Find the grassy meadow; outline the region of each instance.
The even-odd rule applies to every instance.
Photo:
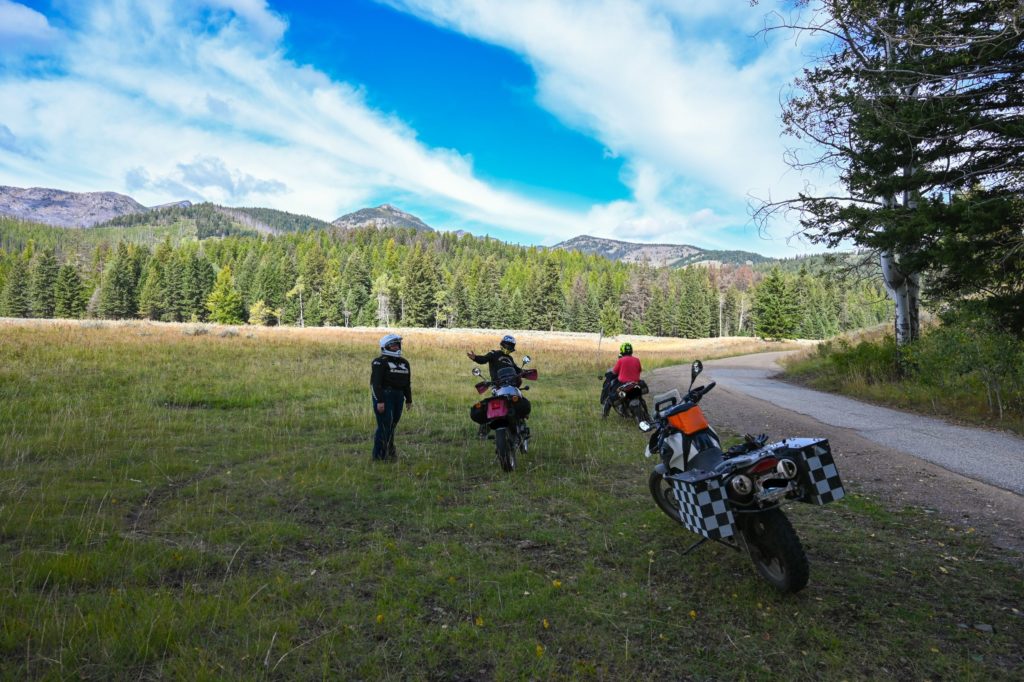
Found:
[[[398,426],[398,464],[370,462],[373,427],[367,379],[380,330],[231,328],[141,323],[28,323],[0,322],[0,679],[302,679],[395,680],[1020,679],[1024,674],[1024,587],[1021,570],[974,533],[944,527],[919,510],[895,510],[857,492],[829,507],[788,506],[812,563],[810,585],[797,596],[779,597],[755,575],[748,558],[716,544],[682,556],[695,537],[669,523],[648,496],[644,436],[623,419],[600,420],[598,375],[613,361],[616,344],[605,340],[598,354],[594,336],[521,334],[519,355],[530,354],[541,377],[530,386],[532,446],[511,475],[499,471],[491,441],[478,441],[467,408],[476,398],[465,348],[484,352],[498,340],[494,333],[403,331],[414,380],[414,405]],[[754,340],[634,340],[647,368],[765,348]]]

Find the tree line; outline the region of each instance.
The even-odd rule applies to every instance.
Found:
[[[396,228],[319,230],[278,236],[240,235],[172,240],[169,236],[152,246],[132,241],[100,242],[89,251],[59,248],[59,240],[42,240],[52,245],[41,249],[31,239],[20,249],[0,249],[0,314],[13,317],[88,317],[271,325],[400,326],[502,328],[640,334],[694,338],[734,335],[819,338],[883,321],[890,311],[877,281],[840,286],[832,277],[807,271],[760,273],[748,265],[667,269],[613,262],[595,255],[508,244],[494,239]]]

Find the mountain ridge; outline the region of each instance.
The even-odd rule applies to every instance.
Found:
[[[0,185],[0,214],[24,220],[60,227],[80,228],[93,226],[130,213],[145,212],[147,208],[129,196],[113,192],[89,192],[81,193],[49,188],[34,187],[24,188]]]
[[[628,263],[647,263],[655,267],[682,267],[710,262],[739,264],[764,262],[772,259],[756,253],[736,250],[712,250],[685,244],[651,244],[596,237],[589,235],[580,235],[554,245],[550,248],[574,251],[582,253],[600,255],[610,260]]]

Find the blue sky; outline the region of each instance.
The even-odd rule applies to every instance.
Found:
[[[583,233],[634,241],[680,243],[749,250],[779,256],[806,252],[807,245],[791,238],[795,227],[777,223],[765,239],[746,217],[749,195],[778,197],[798,191],[805,179],[785,168],[778,119],[779,95],[807,61],[806,48],[786,36],[754,37],[769,12],[783,10],[769,1],[752,8],[747,0],[520,0],[514,3],[477,0],[346,0],[334,3],[261,0],[0,0],[0,184],[124,192],[149,205],[184,199],[274,207],[329,220],[366,206],[390,202],[442,229],[462,229],[522,243],[550,244]]]

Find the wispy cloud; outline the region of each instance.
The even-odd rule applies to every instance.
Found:
[[[9,183],[61,185],[70,189],[110,188],[136,191],[143,202],[154,204],[181,198],[172,193],[242,204],[260,204],[332,218],[386,192],[413,196],[470,224],[498,226],[534,235],[569,235],[584,230],[583,216],[497,189],[475,178],[470,160],[453,150],[431,148],[418,141],[415,132],[397,118],[372,110],[358,86],[334,81],[315,68],[294,63],[283,57],[279,41],[283,21],[258,1],[189,2],[114,0],[84,4],[58,54],[59,69],[42,77],[32,72],[0,76],[0,101],[6,102],[3,121],[10,138],[30,139],[43,151],[44,163],[0,155],[0,171]]]
[[[449,227],[501,227],[549,243],[581,233],[739,248],[726,230],[743,223],[746,192],[779,185],[784,170],[776,120],[778,85],[793,68],[793,50],[771,45],[746,58],[705,29],[737,21],[754,28],[760,17],[743,2],[675,3],[664,0],[613,0],[497,3],[469,0],[390,0],[389,4],[446,27],[518,52],[537,72],[537,101],[566,123],[593,136],[626,162],[623,180],[632,190],[633,198],[580,211],[561,208],[485,182],[475,175],[470,158],[457,150],[429,147],[401,120],[370,108],[359,85],[335,81],[313,66],[296,64],[282,55],[288,22],[261,0],[98,0],[80,3],[60,35],[38,12],[8,0],[0,0],[0,16],[22,16],[20,33],[49,48],[56,67],[41,76],[36,69],[0,71],[0,135],[36,152],[37,158],[0,153],[0,178],[11,184],[45,184],[80,190],[121,189],[150,204],[200,197],[237,205],[264,205],[332,218],[391,191],[453,218]],[[768,251],[763,243],[746,247]]]
[[[747,195],[786,194],[797,189],[799,180],[783,163],[784,142],[779,138],[779,90],[806,61],[795,45],[782,41],[754,41],[765,11],[739,1],[681,3],[668,0],[525,0],[513,3],[496,3],[483,0],[383,0],[387,4],[448,28],[513,50],[529,62],[538,76],[537,101],[564,122],[599,139],[614,155],[627,160],[624,181],[633,189],[634,201],[595,209],[593,214],[616,215],[619,221],[611,230],[618,235],[658,233],[669,238],[673,231],[712,236],[716,226],[737,225]],[[722,219],[707,221],[709,213]]]

